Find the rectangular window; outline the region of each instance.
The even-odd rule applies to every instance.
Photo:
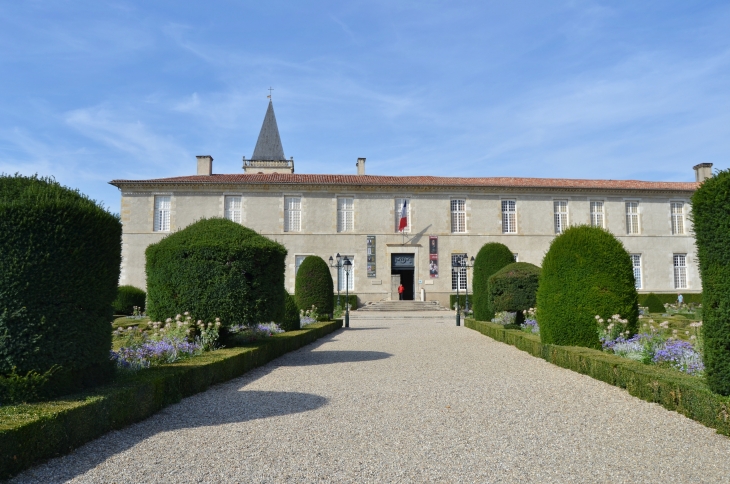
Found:
[[[354,230],[354,198],[341,197],[337,199],[337,232],[350,232]]]
[[[684,227],[683,202],[671,202],[671,218],[672,234],[677,235],[684,235]]]
[[[555,233],[558,234],[564,232],[568,225],[568,201],[562,200],[554,200],[554,225]]]
[[[299,268],[304,260],[307,256],[308,255],[296,255],[295,258],[295,276],[298,272]]]
[[[226,196],[224,204],[225,208],[225,218],[234,222],[238,223],[242,223],[241,200],[241,196]]]
[[[450,201],[451,211],[451,233],[466,233],[465,203],[465,199],[453,199]]]
[[[405,202],[406,210],[406,220],[407,224],[403,231],[405,233],[410,233],[411,224],[410,215],[411,203],[410,199],[396,198],[395,201],[395,232],[399,232],[400,222],[403,210],[404,204]]]
[[[673,254],[674,276],[674,285],[675,289],[683,289],[687,288],[686,260],[686,254]]]
[[[346,256],[349,259],[352,265],[350,266],[349,275],[347,275],[344,269],[344,265],[338,269],[338,284],[340,292],[345,292],[347,287],[347,291],[354,291],[354,270],[355,266],[354,259],[354,255],[342,255],[342,259],[343,263]]]
[[[285,197],[284,218],[284,232],[296,232],[301,231],[301,197]]]
[[[626,202],[626,228],[627,234],[639,234],[639,202],[632,201],[630,202]]]
[[[467,275],[467,269],[465,265],[467,261],[467,254],[452,254],[451,260],[452,264],[452,290],[456,291],[458,286],[460,291],[467,289],[467,283],[466,279]]]
[[[603,228],[604,226],[604,201],[591,201],[590,204],[590,210],[591,226]]]
[[[635,285],[636,289],[642,289],[641,259],[641,254],[632,254],[630,255],[633,267],[633,271],[635,280]]]
[[[519,262],[518,253],[513,253],[514,261],[515,262]]]
[[[516,220],[516,200],[501,200],[502,214],[502,233],[517,233]]]
[[[154,219],[153,230],[164,232],[170,231],[170,216],[171,196],[154,196]]]

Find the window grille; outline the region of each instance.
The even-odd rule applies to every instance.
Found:
[[[516,220],[516,200],[501,200],[502,212],[502,233],[517,233]]]
[[[671,202],[671,218],[672,234],[676,235],[680,235],[684,234],[684,229],[683,202]]]
[[[301,197],[285,197],[284,224],[284,232],[296,232],[301,231]]]
[[[639,234],[639,202],[632,201],[634,202],[626,202],[626,228],[627,234]]]
[[[451,233],[462,233],[466,232],[465,203],[465,199],[453,199],[450,201],[451,207]]]
[[[406,208],[407,224],[403,231],[405,233],[410,233],[411,225],[410,213],[411,211],[411,203],[410,199],[396,198],[395,201],[395,232],[400,233],[399,228],[401,215],[403,207],[404,202],[406,202]]]
[[[633,271],[635,280],[635,289],[642,289],[642,284],[641,261],[641,254],[632,254],[630,255],[633,267]]]
[[[350,232],[354,230],[354,199],[342,197],[337,199],[337,217],[338,215],[337,224],[337,232]]]
[[[170,230],[170,216],[171,196],[154,196],[154,209],[155,213],[153,230],[158,231],[165,232]]]
[[[687,288],[686,260],[686,254],[674,254],[673,258],[674,272],[674,283],[675,289],[683,289]]]
[[[349,276],[347,276],[344,269],[344,265],[338,269],[338,282],[339,290],[342,292],[346,291],[346,284],[348,291],[354,291],[354,272],[355,266],[354,255],[342,255],[342,259],[343,263],[346,256],[350,260],[351,264],[349,272]]]
[[[226,196],[224,206],[225,204],[225,218],[234,222],[238,223],[242,223],[241,198],[240,196]]]
[[[467,254],[452,254],[451,260],[452,264],[452,290],[456,292],[458,286],[459,290],[466,290],[467,286],[467,269],[465,265],[467,261]]]
[[[308,255],[296,255],[295,258],[295,275],[297,274],[300,267],[302,263],[307,256]]]
[[[568,202],[564,200],[554,200],[554,223],[555,233],[558,234],[564,232],[568,225]]]
[[[591,201],[590,204],[590,208],[591,226],[603,228],[604,226],[604,201]]]

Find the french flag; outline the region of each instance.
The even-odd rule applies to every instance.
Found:
[[[404,199],[404,202],[401,210],[398,230],[402,232],[407,226],[408,225],[407,214],[407,199]]]

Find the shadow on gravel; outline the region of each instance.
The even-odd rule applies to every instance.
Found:
[[[112,432],[82,447],[68,456],[55,459],[23,473],[9,482],[16,483],[34,482],[54,483],[66,482],[85,473],[118,454],[159,433],[244,422],[253,420],[299,413],[315,410],[327,404],[328,399],[319,395],[295,392],[257,391],[239,390],[240,384],[234,381],[217,385],[210,390],[185,399],[180,403],[166,408],[148,419],[119,431]],[[194,439],[194,435],[177,434],[173,437],[177,439],[183,438]]]
[[[301,357],[294,357],[288,358],[280,362],[278,366],[301,366],[318,365],[336,363],[342,363],[372,361],[389,358],[394,355],[389,353],[376,351],[337,351],[324,350],[320,351],[313,351],[302,354]]]
[[[354,331],[373,330],[384,330],[391,329],[388,327],[350,327],[343,330],[346,331]]]

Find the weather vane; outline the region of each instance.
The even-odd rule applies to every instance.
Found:
[[[272,94],[271,91],[275,90],[274,89],[270,87],[268,90],[270,91],[270,93],[270,94],[266,97],[270,99],[272,98]]]

